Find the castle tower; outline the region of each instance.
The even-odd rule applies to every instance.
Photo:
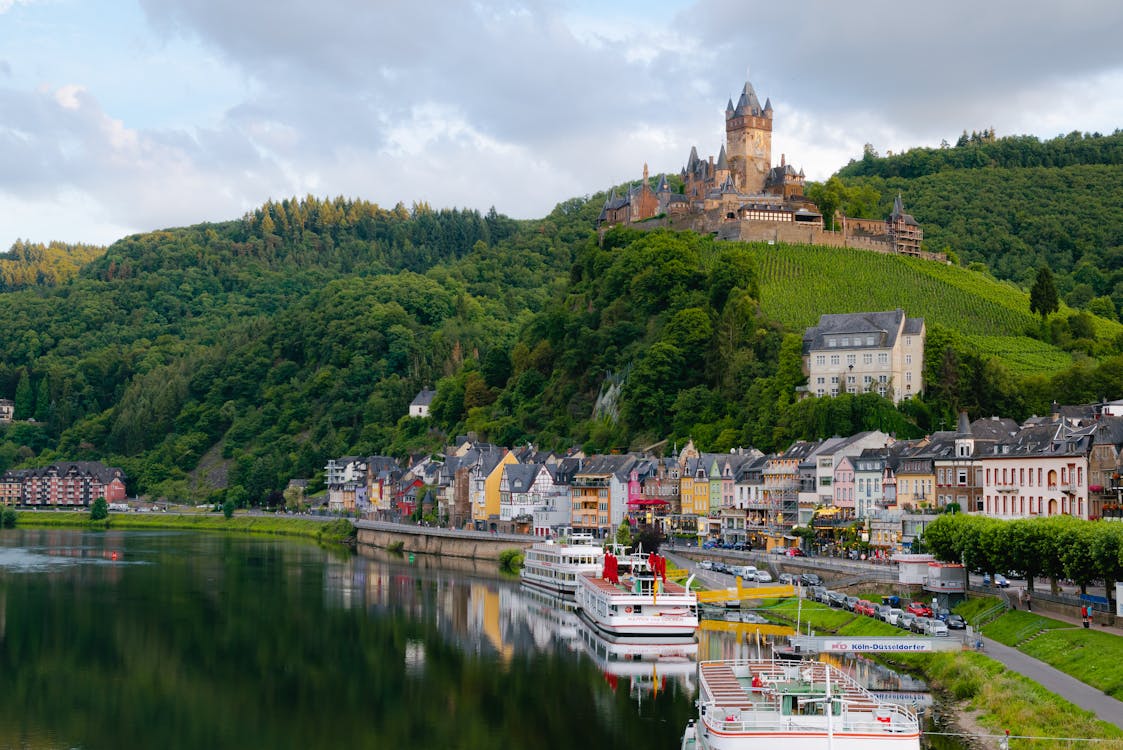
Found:
[[[773,113],[770,100],[762,108],[750,81],[746,83],[735,108],[730,100],[726,110],[727,156],[731,174],[736,185],[744,193],[754,194],[762,192],[771,167],[771,138]]]

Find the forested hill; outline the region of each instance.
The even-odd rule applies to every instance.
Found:
[[[880,157],[868,147],[864,157],[839,170],[837,177],[850,188],[871,188],[880,194],[881,215],[886,215],[897,192],[903,193],[906,209],[924,226],[926,246],[932,250],[951,250],[963,264],[982,263],[999,279],[1009,279],[1028,289],[1039,267],[1047,264],[1055,274],[1058,291],[1070,306],[1117,319],[1123,312],[1123,131],[1107,135],[1083,135],[1076,133],[1045,141],[1029,136],[995,138],[993,132],[965,134],[953,148],[916,148],[895,156]]]
[[[0,292],[39,286],[55,286],[75,276],[82,267],[105,252],[105,248],[100,246],[54,242],[46,244],[17,240],[6,254],[0,254]]]
[[[290,477],[316,477],[330,457],[434,450],[470,429],[503,446],[534,442],[547,449],[625,450],[663,440],[693,439],[706,451],[751,445],[766,450],[782,449],[792,440],[879,428],[909,437],[953,425],[957,410],[1019,418],[1044,410],[1052,399],[1071,402],[1123,396],[1123,326],[1064,308],[1045,325],[1029,313],[1027,294],[979,272],[923,261],[851,250],[725,243],[690,233],[615,229],[599,245],[593,227],[605,194],[564,202],[542,220],[516,222],[497,213],[406,207],[386,209],[361,201],[307,199],[272,202],[238,220],[148,233],[122,239],[65,284],[4,293],[0,310],[0,396],[15,397],[17,422],[0,430],[0,469],[69,460],[103,460],[126,469],[134,492],[180,498],[275,502]],[[925,316],[930,322],[927,373],[931,396],[898,408],[872,392],[798,401],[801,330],[824,312],[861,311],[872,306]],[[429,420],[404,417],[413,395],[426,386],[438,389]]]

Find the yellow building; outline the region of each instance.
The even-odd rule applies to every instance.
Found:
[[[480,523],[497,523],[500,516],[501,497],[500,488],[504,466],[519,463],[513,452],[507,451],[502,453],[489,451],[481,454],[479,462],[471,469],[469,479],[471,504],[473,521]]]
[[[910,506],[914,508],[933,507],[937,501],[934,492],[936,478],[934,464],[934,457],[926,452],[926,448],[921,448],[917,453],[901,458],[896,471],[896,505],[900,508]]]

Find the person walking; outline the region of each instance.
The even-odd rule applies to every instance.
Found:
[[[1031,594],[1027,589],[1025,596],[1025,605],[1027,611],[1032,611],[1032,605]]]
[[[1090,626],[1090,617],[1089,608],[1087,604],[1086,604],[1081,607],[1081,612],[1083,627],[1087,630]]]

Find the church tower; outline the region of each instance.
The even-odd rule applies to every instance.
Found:
[[[762,108],[751,83],[746,82],[736,107],[729,101],[726,110],[727,156],[730,172],[737,187],[742,193],[755,194],[763,192],[766,180],[771,168],[771,142],[773,110],[769,99]]]

